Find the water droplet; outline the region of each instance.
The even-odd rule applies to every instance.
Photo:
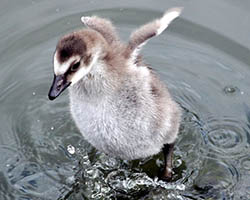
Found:
[[[49,129],[54,130],[54,127],[53,126]]]
[[[57,7],[56,12],[60,12],[60,9],[58,8]]]
[[[36,94],[36,92],[33,92],[32,95],[35,96]]]
[[[184,191],[186,187],[185,186],[184,184],[179,184],[181,185],[177,185],[176,188],[177,190],[181,190]]]
[[[74,154],[75,152],[75,147],[71,145],[69,145],[67,146],[67,150],[70,154]]]
[[[180,167],[182,163],[182,160],[181,159],[177,159],[175,162],[175,166],[178,167]]]
[[[226,88],[225,86],[223,90],[224,92],[224,93],[228,95],[233,94],[237,92],[239,92],[239,88],[235,86],[226,86]]]
[[[66,183],[71,184],[73,184],[75,181],[75,177],[73,176],[71,176],[66,179]]]

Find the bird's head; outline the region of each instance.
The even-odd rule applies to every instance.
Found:
[[[105,42],[103,38],[97,33],[89,30],[80,31],[69,34],[61,38],[58,43],[54,55],[54,79],[48,95],[49,99],[53,100],[61,94],[68,86],[76,84],[80,80],[90,72],[93,67],[98,61],[102,55],[105,46]]]

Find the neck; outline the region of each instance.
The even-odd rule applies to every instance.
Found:
[[[86,98],[90,98],[90,99],[94,98],[98,98],[99,100],[102,96],[106,96],[109,95],[111,91],[114,91],[113,87],[115,86],[113,79],[114,77],[110,76],[107,71],[107,67],[105,63],[104,63],[100,61],[96,63],[95,63],[92,68],[90,72],[75,84],[70,88],[70,92],[72,96],[76,96],[79,98],[84,98],[86,101]]]

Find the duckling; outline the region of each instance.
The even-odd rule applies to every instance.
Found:
[[[57,97],[69,86],[70,110],[74,121],[84,138],[97,149],[113,157],[118,157],[122,159],[131,160],[143,158],[157,154],[163,149],[165,164],[162,177],[168,180],[172,178],[172,157],[174,145],[178,132],[181,115],[181,111],[179,106],[172,98],[167,88],[154,71],[144,63],[142,57],[139,53],[142,47],[149,39],[162,33],[174,19],[180,15],[182,8],[172,8],[165,13],[162,18],[144,25],[131,34],[128,44],[121,43],[115,28],[109,20],[93,16],[92,17],[84,16],[80,19],[87,28],[66,35],[61,38],[58,43],[54,55],[54,79],[48,96],[51,101]]]

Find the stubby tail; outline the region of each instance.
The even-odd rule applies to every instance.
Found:
[[[178,17],[181,13],[183,8],[179,7],[175,7],[170,9],[166,11],[162,18],[161,18],[149,23],[142,26],[131,34],[129,42],[127,46],[126,55],[133,58],[135,61],[137,57],[141,48],[149,39],[162,33],[174,19]]]

